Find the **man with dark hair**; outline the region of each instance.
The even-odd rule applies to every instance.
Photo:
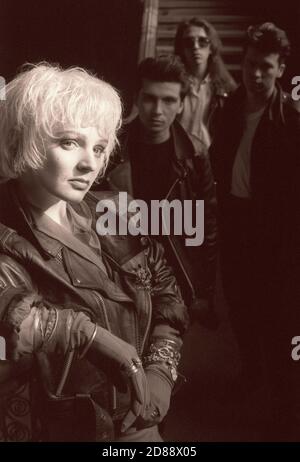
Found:
[[[182,100],[188,87],[184,68],[181,62],[175,56],[165,56],[157,58],[147,58],[138,67],[138,86],[136,96],[138,115],[136,119],[124,128],[119,155],[114,164],[108,167],[109,173],[106,179],[111,189],[126,191],[136,199],[141,199],[150,205],[151,201],[165,199],[170,202],[178,198],[182,208],[185,200],[204,200],[204,241],[202,245],[190,246],[186,244],[187,234],[177,235],[173,232],[169,235],[161,235],[157,238],[163,242],[169,262],[174,269],[185,299],[190,308],[191,316],[210,327],[215,325],[213,305],[216,264],[216,205],[213,179],[208,159],[201,153],[195,152],[193,145],[185,131],[175,119],[182,108]]]
[[[272,397],[274,413],[273,419],[280,427],[280,434],[273,437],[291,437],[290,428],[295,423],[296,407],[289,398],[299,396],[299,366],[291,361],[291,341],[300,324],[299,303],[299,252],[299,178],[300,115],[290,96],[283,92],[278,82],[285,69],[285,61],[290,48],[285,32],[271,23],[265,23],[248,29],[243,62],[243,84],[229,99],[224,109],[223,119],[210,150],[217,187],[221,244],[221,266],[225,295],[229,304],[231,321],[242,355],[244,380],[248,387],[261,380],[261,367],[268,376],[268,396]]]
[[[189,89],[185,98],[182,112],[179,114],[178,119],[189,135],[196,146],[202,150],[207,151],[217,126],[220,112],[228,96],[236,87],[235,81],[227,70],[220,54],[221,46],[221,41],[215,29],[209,22],[202,18],[193,18],[179,24],[175,39],[175,54],[179,56],[184,64],[189,77]]]

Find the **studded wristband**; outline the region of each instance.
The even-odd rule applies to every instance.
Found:
[[[176,342],[166,339],[160,339],[150,345],[149,352],[144,356],[143,361],[145,367],[152,364],[157,363],[163,363],[169,370],[173,381],[176,382],[178,375],[177,370],[180,359],[180,354],[176,346]]]

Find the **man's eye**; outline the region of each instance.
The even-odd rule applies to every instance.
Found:
[[[70,139],[62,139],[60,143],[63,148],[66,149],[72,149],[78,146],[78,144],[76,140]]]
[[[263,71],[267,71],[273,68],[272,67],[270,64],[269,64],[264,64],[263,63],[262,68]]]
[[[165,103],[169,105],[172,104],[177,103],[175,102],[177,101],[172,98],[166,98],[164,101]]]

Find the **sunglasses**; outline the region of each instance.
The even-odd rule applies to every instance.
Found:
[[[206,48],[208,47],[210,43],[210,39],[209,39],[206,37],[187,37],[183,38],[183,46],[186,48],[192,48],[195,46],[196,42],[200,48]]]

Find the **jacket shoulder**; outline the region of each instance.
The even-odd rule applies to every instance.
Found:
[[[283,92],[282,95],[282,101],[283,113],[285,121],[287,125],[288,129],[292,131],[293,134],[299,138],[300,132],[300,101],[294,101],[292,97],[289,93]]]
[[[300,99],[299,101],[295,101],[289,93],[285,92],[283,92],[282,95],[282,100],[284,107],[295,114],[295,116],[300,116]]]

